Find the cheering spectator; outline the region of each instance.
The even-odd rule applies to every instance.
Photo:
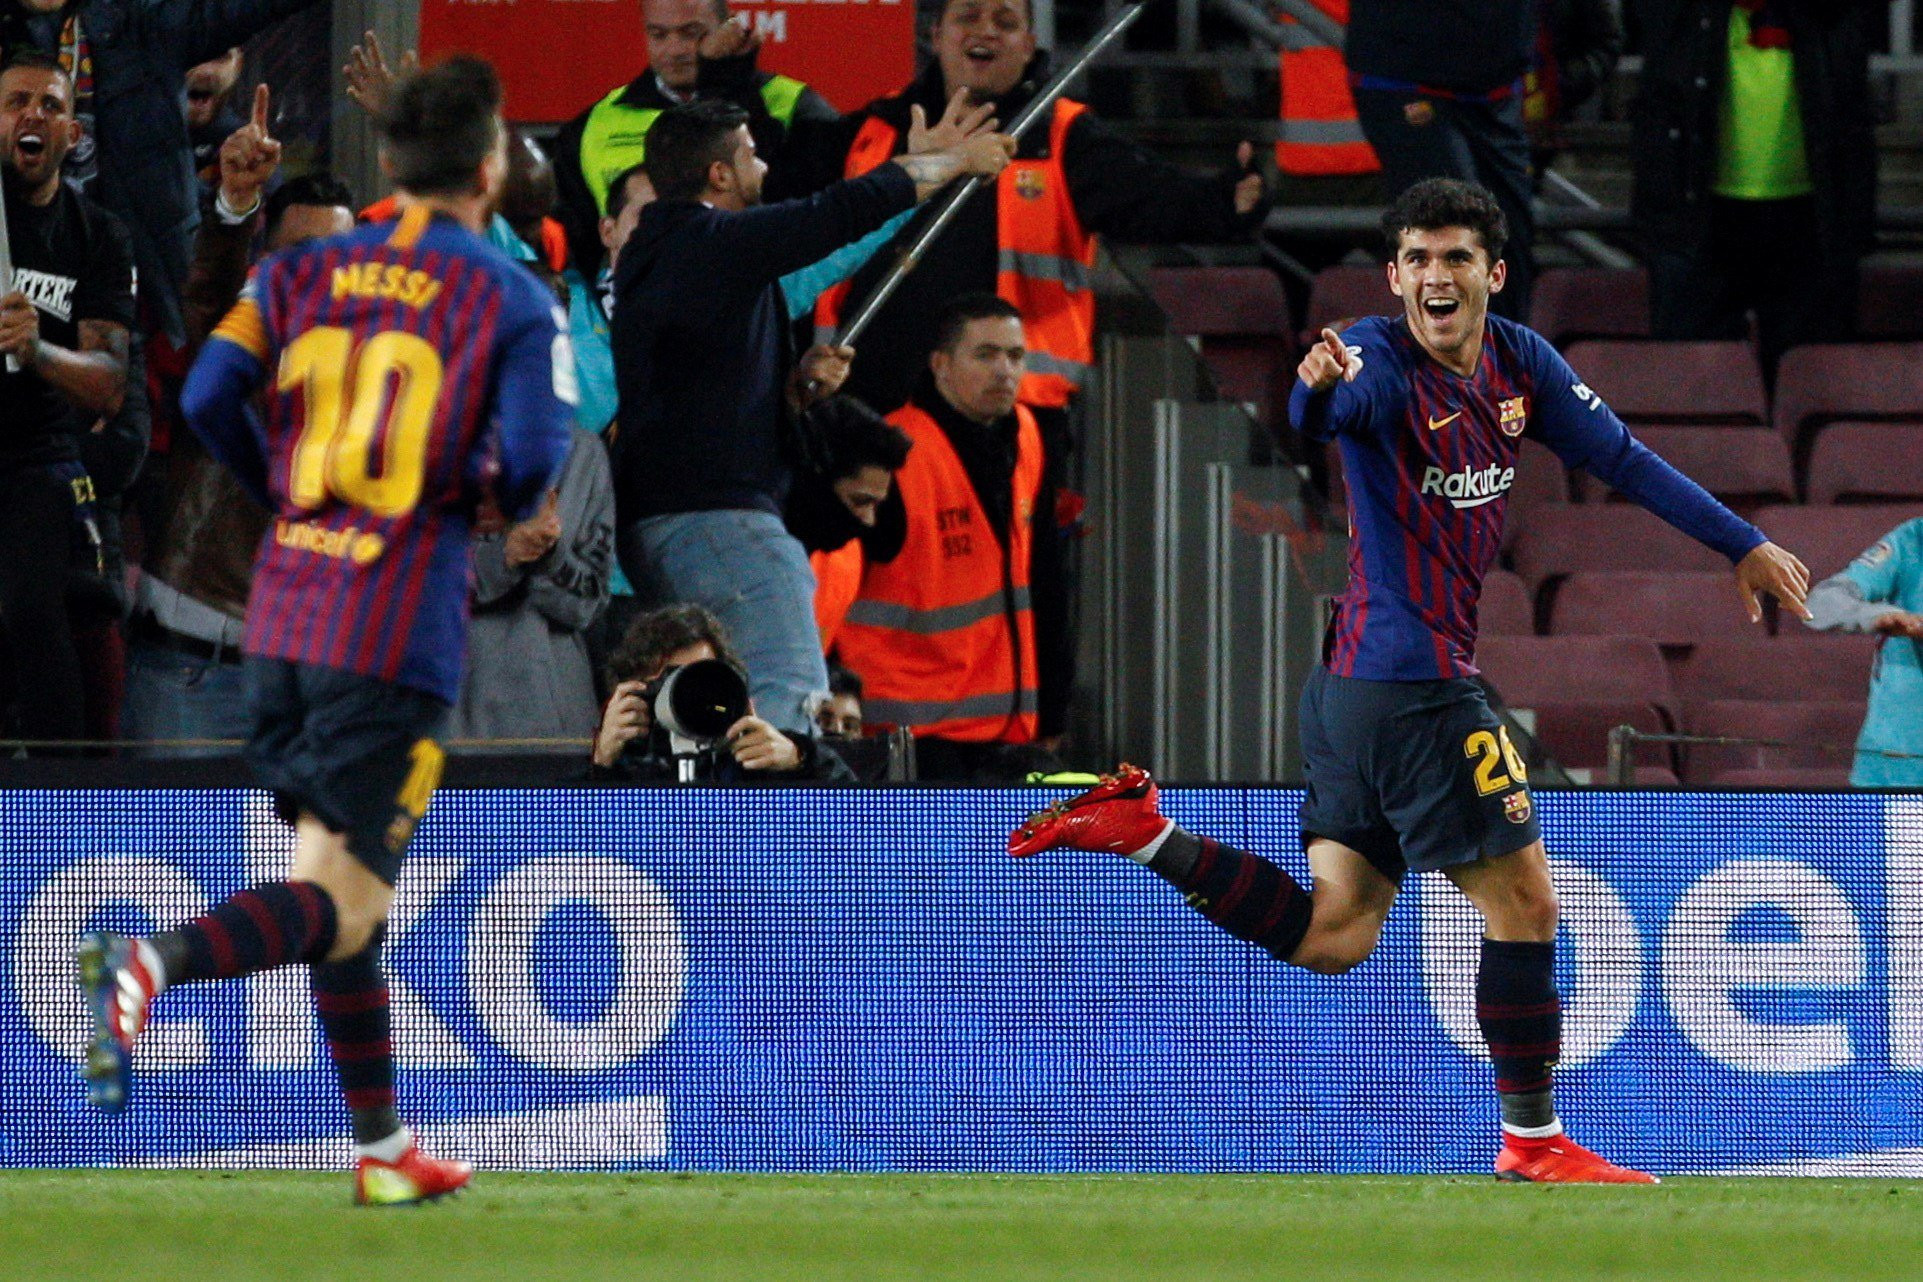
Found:
[[[609,661],[607,677],[613,690],[596,735],[589,778],[601,782],[664,782],[676,779],[675,764],[655,730],[650,703],[655,683],[674,669],[702,661],[719,660],[739,669],[741,665],[728,641],[726,631],[712,613],[698,606],[676,604],[637,616]],[[725,752],[713,762],[709,779],[715,782],[851,782],[853,774],[839,757],[807,732],[785,732],[751,713],[728,729],[724,737]]]
[[[270,517],[189,432],[179,434],[168,457],[160,519],[149,535],[132,621],[124,732],[134,740],[240,740],[252,729],[244,698],[240,643],[255,554]],[[191,355],[233,307],[245,283],[258,233],[269,253],[352,229],[352,196],[342,184],[323,175],[303,175],[262,196],[279,167],[280,147],[268,128],[268,89],[257,88],[251,120],[222,143],[216,214],[200,225],[184,300]],[[197,756],[223,751],[208,745],[157,750],[156,755]]]
[[[1899,526],[1840,572],[1817,585],[1809,595],[1810,626],[1819,630],[1879,634],[1882,638],[1873,672],[1866,718],[1859,737],[1851,782],[1858,787],[1923,788],[1923,518]]]
[[[0,620],[4,620],[22,737],[34,739],[78,739],[85,729],[84,685],[66,600],[76,574],[102,572],[92,483],[80,460],[78,429],[119,411],[125,394],[134,282],[127,232],[117,219],[61,181],[62,164],[79,137],[71,80],[52,59],[30,51],[16,55],[0,73],[0,140],[4,140],[4,196],[13,267],[12,292],[0,299],[0,425]]]
[[[526,739],[578,738],[594,727],[598,707],[586,635],[607,602],[613,551],[614,506],[606,452],[598,437],[578,427],[557,485],[534,516],[503,531],[480,534],[474,542],[470,657],[451,734],[455,738]]]
[[[88,145],[80,148],[66,178],[127,222],[138,267],[143,317],[177,344],[186,340],[181,305],[199,215],[192,146],[181,104],[188,70],[224,54],[281,18],[305,8],[317,0],[0,0],[28,16],[26,31],[34,45],[69,69],[82,68],[75,111],[80,120],[98,122],[87,129]]]
[[[1766,372],[1791,345],[1846,339],[1853,327],[1859,259],[1874,243],[1877,163],[1868,72],[1871,31],[1885,4],[1868,0],[1637,0],[1644,59],[1636,106],[1632,212],[1643,237],[1650,271],[1652,335],[1664,339],[1745,338],[1748,312],[1755,313]],[[1761,262],[1794,262],[1793,271],[1757,271]]]
[[[133,321],[133,256],[120,221],[61,181],[60,168],[82,131],[73,117],[73,82],[54,60],[28,50],[0,70],[0,138],[4,138],[6,220],[12,241],[13,291],[0,299],[0,352],[7,365],[0,377],[0,447],[0,598],[22,738],[82,738],[87,722],[81,665],[67,611],[67,595],[77,575],[102,574],[98,520],[77,431],[118,411],[127,390],[127,346]]]
[[[658,600],[702,603],[718,615],[739,647],[761,715],[783,730],[805,732],[826,681],[807,559],[780,519],[790,482],[789,449],[805,384],[830,395],[845,376],[852,351],[816,348],[797,363],[789,354],[786,307],[778,279],[863,236],[965,172],[993,176],[1008,162],[1008,138],[981,131],[985,110],[969,120],[959,100],[933,131],[916,118],[915,143],[923,149],[945,140],[947,147],[907,156],[802,201],[760,207],[763,174],[745,112],[729,103],[699,102],[662,113],[649,136],[648,173],[660,198],[644,210],[617,270],[613,341],[622,414],[615,458],[620,556],[631,580]]]
[[[618,177],[646,159],[646,137],[653,122],[665,109],[700,99],[733,102],[749,114],[749,128],[765,160],[778,154],[787,130],[796,119],[830,121],[837,115],[826,101],[800,81],[755,69],[761,38],[751,33],[747,16],[729,17],[727,0],[641,0],[648,67],[631,82],[613,90],[562,128],[555,140],[556,174],[575,260],[588,270],[599,260],[598,222],[609,213],[609,196]]]
[[[1032,411],[1017,402],[1026,354],[1023,322],[1013,305],[990,294],[959,297],[942,312],[927,376],[911,401],[890,418],[914,443],[877,525],[899,523],[904,535],[894,556],[871,552],[858,593],[839,632],[839,657],[865,678],[865,717],[870,728],[908,727],[916,734],[920,778],[1010,782],[1058,768],[1050,753],[1038,746],[1036,623],[1029,596],[1037,557],[1050,554],[1054,541],[1036,535],[1053,516],[1038,509],[1044,466],[1043,441]]]
[[[1263,182],[1252,170],[1253,147],[1244,143],[1229,171],[1216,178],[1195,177],[1155,159],[1101,124],[1083,104],[1064,98],[1021,141],[1016,160],[1001,173],[996,194],[985,193],[963,205],[941,243],[903,282],[869,328],[846,390],[884,414],[906,401],[933,343],[934,319],[948,301],[968,292],[1000,293],[1019,309],[1033,346],[1021,398],[1029,406],[1064,407],[1093,363],[1094,305],[1092,275],[1098,234],[1143,244],[1243,239],[1259,225],[1266,207]],[[935,120],[959,92],[1005,125],[1013,121],[1049,77],[1048,56],[1036,47],[1027,0],[947,0],[934,32],[935,60],[908,87],[828,126],[801,121],[770,174],[774,196],[819,189],[831,181],[868,172],[910,147],[914,112]],[[818,339],[837,329],[851,304],[865,297],[892,264],[885,255],[824,296],[817,310]],[[1066,437],[1064,425],[1044,426]]]

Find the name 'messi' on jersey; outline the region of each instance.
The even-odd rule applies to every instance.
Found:
[[[1420,486],[1420,494],[1444,497],[1458,510],[1484,505],[1500,497],[1510,489],[1514,481],[1515,468],[1495,463],[1481,468],[1464,467],[1454,472],[1446,472],[1439,466],[1426,467]]]

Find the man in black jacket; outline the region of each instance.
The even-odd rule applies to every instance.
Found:
[[[1344,54],[1353,79],[1358,120],[1382,163],[1386,197],[1392,201],[1415,182],[1434,177],[1451,177],[1479,184],[1494,194],[1510,231],[1507,286],[1491,299],[1491,312],[1526,323],[1534,275],[1533,240],[1535,227],[1530,145],[1524,126],[1522,80],[1535,55],[1540,0],[1352,0]]]
[[[764,165],[756,155],[747,112],[729,103],[699,102],[665,111],[650,130],[648,171],[659,198],[644,210],[617,267],[612,343],[621,407],[615,464],[620,560],[638,589],[659,599],[704,604],[720,617],[744,659],[753,696],[764,717],[783,731],[807,733],[813,704],[828,682],[813,611],[813,578],[801,547],[782,525],[782,513],[791,478],[790,431],[803,382],[831,394],[845,377],[852,350],[818,348],[796,363],[779,279],[864,236],[966,172],[991,177],[1007,164],[1012,141],[981,129],[987,115],[955,109],[930,128],[917,114],[913,154],[804,200],[760,206]]]
[[[1884,6],[1871,0],[1637,0],[1634,10],[1645,56],[1636,107],[1633,215],[1645,242],[1651,277],[1652,333],[1660,339],[1742,338],[1750,310],[1757,316],[1766,368],[1790,345],[1846,338],[1853,327],[1858,263],[1875,238],[1876,155],[1867,67],[1873,18]]]

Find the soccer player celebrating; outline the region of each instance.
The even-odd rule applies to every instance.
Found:
[[[538,282],[478,236],[508,169],[499,82],[486,62],[459,57],[396,84],[380,123],[382,165],[399,191],[399,219],[298,246],[266,260],[192,369],[182,399],[189,425],[275,516],[256,561],[245,636],[246,676],[254,724],[246,755],[298,835],[289,877],[243,890],[201,918],[142,939],[99,933],[84,937],[77,956],[95,1024],[84,1070],[91,1101],[112,1112],[126,1106],[132,1049],[154,998],[167,987],[303,963],[352,1120],[361,1204],[428,1201],[466,1185],[470,1167],[426,1156],[397,1117],[387,989],[380,968],[381,941],[401,858],[441,776],[440,730],[457,695],[465,636],[470,523],[487,485],[503,509],[523,516],[537,504],[567,452],[574,394],[565,323]],[[271,378],[264,425],[249,406],[256,390]]]
[[[1470,899],[1485,923],[1476,994],[1478,1020],[1494,1062],[1503,1139],[1494,1172],[1513,1181],[1649,1183],[1652,1177],[1608,1162],[1565,1136],[1551,1097],[1551,1074],[1560,1052],[1560,1003],[1552,969],[1559,910],[1522,763],[1472,676],[1480,582],[1497,557],[1520,436],[1531,436],[1727,557],[1753,621],[1763,591],[1805,616],[1806,568],[1643,446],[1540,335],[1486,312],[1505,280],[1503,213],[1484,189],[1438,178],[1411,187],[1384,216],[1390,289],[1404,301],[1404,316],[1366,318],[1340,336],[1330,329],[1300,364],[1289,415],[1299,432],[1340,445],[1351,505],[1350,579],[1301,702],[1300,720],[1307,789],[1300,820],[1314,891],[1269,861],[1184,831],[1158,814],[1156,786],[1145,770],[1126,766],[1090,791],[1033,816],[1009,838],[1016,857],[1058,845],[1123,853],[1170,881],[1213,923],[1283,960],[1321,974],[1343,974],[1371,954],[1405,872],[1441,871]]]

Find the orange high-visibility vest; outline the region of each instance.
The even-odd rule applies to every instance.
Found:
[[[931,415],[910,403],[887,418],[910,436],[915,445],[896,479],[907,514],[907,535],[900,553],[888,564],[870,564],[838,634],[838,657],[864,680],[863,714],[869,730],[907,725],[915,734],[969,742],[1031,743],[1037,736],[1036,653],[1030,597],[1031,524],[1042,481],[1043,462],[1040,432],[1027,406],[1017,406],[1018,436],[1012,490],[1015,499],[1006,547],[998,537],[956,452]]]
[[[1279,54],[1280,92],[1280,129],[1275,160],[1280,171],[1297,176],[1355,175],[1378,172],[1382,166],[1360,127],[1342,51],[1326,46],[1291,48],[1285,45]],[[1346,26],[1349,18],[1349,0],[1311,0],[1321,11]],[[1286,27],[1296,27],[1296,21],[1284,13],[1279,20]]]
[[[816,582],[814,608],[824,654],[833,652],[841,627],[849,608],[859,593],[865,562],[863,545],[859,539],[851,539],[846,545],[833,551],[815,551],[809,555]]]
[[[1020,388],[1021,401],[1031,405],[1064,407],[1086,378],[1094,360],[1095,305],[1092,277],[1097,239],[1084,230],[1075,209],[1061,161],[1069,126],[1087,107],[1063,98],[1055,105],[1046,158],[1011,162],[997,179],[998,259],[995,292],[1021,312],[1027,349],[1026,372]],[[895,155],[900,134],[893,126],[871,114],[858,133],[848,155],[844,175],[853,179],[871,171]],[[846,281],[825,293],[817,305],[815,326],[818,340],[825,342],[838,329],[850,288]]]

